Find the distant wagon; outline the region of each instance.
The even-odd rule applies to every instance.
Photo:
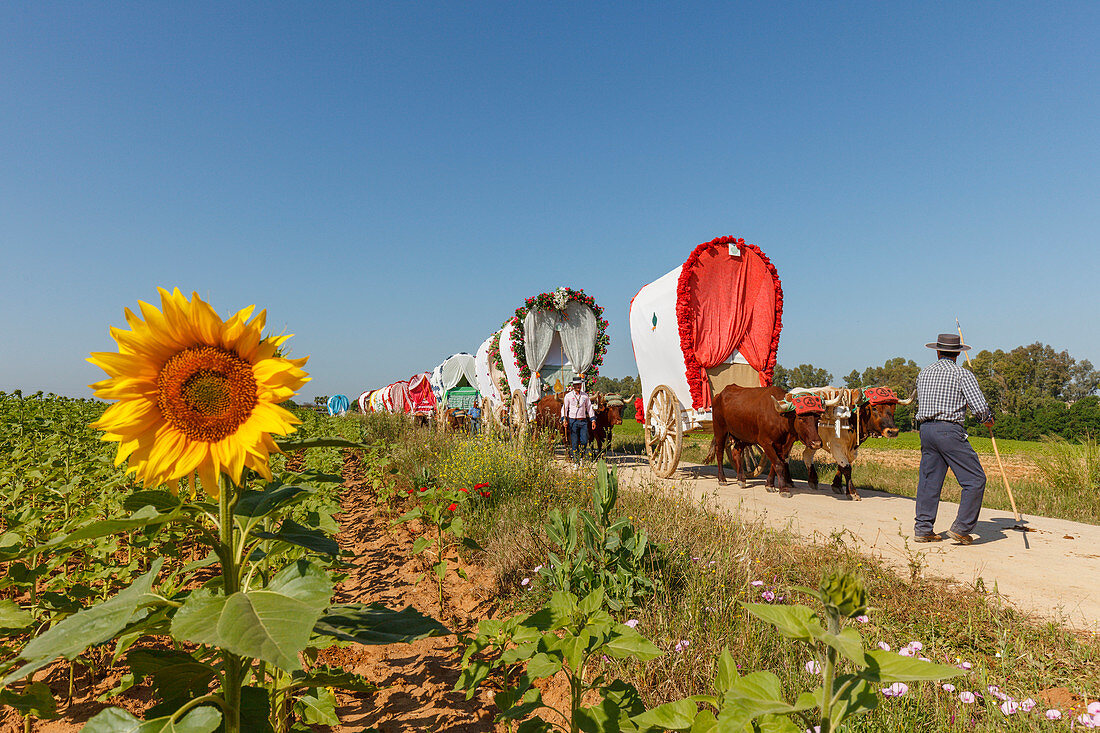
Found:
[[[431,386],[430,379],[431,375],[427,371],[411,376],[407,383],[407,392],[409,403],[409,413],[415,417],[428,418],[434,414],[436,406],[436,398]]]
[[[490,340],[486,350],[486,376],[493,380],[502,403],[507,404],[508,419],[514,428],[524,430],[533,418],[534,406],[544,395],[564,392],[575,376],[584,377],[588,390],[593,386],[609,342],[606,332],[608,322],[602,318],[603,309],[582,290],[561,287],[554,291],[529,298]]]
[[[470,410],[474,407],[478,396],[477,381],[475,370],[474,357],[468,353],[462,352],[449,357],[436,367],[431,374],[430,383],[436,398],[436,414],[441,417],[448,412],[458,424],[468,424]]]
[[[628,322],[645,404],[644,425],[646,452],[655,475],[668,478],[679,466],[684,432],[711,430],[713,396],[730,384],[750,387],[769,386],[772,382],[782,318],[782,289],[775,267],[759,248],[734,237],[721,237],[697,246],[684,263],[640,290],[631,302]],[[751,460],[760,462],[758,451]]]

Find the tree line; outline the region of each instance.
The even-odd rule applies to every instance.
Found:
[[[982,350],[970,356],[970,365],[961,354],[958,363],[973,372],[995,415],[994,435],[1006,439],[1036,440],[1044,436],[1058,436],[1071,440],[1100,435],[1100,374],[1088,360],[1077,360],[1065,351],[1037,342],[1009,350]],[[914,391],[921,366],[911,359],[895,357],[878,366],[852,371],[844,377],[843,386],[850,388],[878,385],[893,388],[903,399]],[[773,383],[782,388],[837,386],[832,373],[809,363],[789,368],[776,364]],[[641,395],[640,381],[634,375],[619,379],[600,377],[595,386],[600,392],[618,392],[624,396]],[[915,404],[897,407],[895,420],[901,430],[912,430],[917,405]],[[967,428],[979,428],[978,424],[968,415]],[[633,406],[629,405],[624,417],[633,418]]]

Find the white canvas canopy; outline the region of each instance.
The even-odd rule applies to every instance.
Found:
[[[681,410],[690,410],[692,406],[691,392],[686,377],[686,370],[677,317],[677,289],[682,267],[678,266],[667,274],[642,288],[631,302],[629,313],[629,326],[644,400],[648,397],[659,384],[669,386],[679,401]],[[735,350],[725,362],[748,365],[743,356]]]
[[[565,366],[573,376],[583,374],[592,366],[596,348],[597,318],[592,309],[582,303],[570,301],[563,312],[544,309],[533,309],[527,313],[523,323],[523,342],[526,355],[526,364],[532,375],[537,375],[545,369],[560,373]],[[511,320],[501,332],[500,349],[510,390],[524,389],[512,342],[515,323]],[[540,379],[532,378],[526,390],[527,404],[535,404],[542,396],[542,385]]]
[[[499,407],[505,403],[491,374],[489,359],[489,350],[496,334],[492,334],[479,347],[475,355],[475,369],[477,380],[476,385],[484,403],[490,404],[494,407]]]
[[[372,411],[379,412],[385,411],[384,396],[384,389],[377,389],[370,394],[369,403]]]
[[[364,392],[359,396],[358,401],[359,407],[361,413],[366,414],[369,410],[369,398],[372,390],[369,390]]]
[[[430,382],[437,399],[441,401],[447,391],[464,384],[476,388],[478,384],[474,357],[467,353],[463,352],[449,357],[434,369],[431,375]]]

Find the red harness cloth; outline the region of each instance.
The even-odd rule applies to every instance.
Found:
[[[885,404],[897,404],[899,399],[892,389],[885,387],[869,387],[864,389],[864,395],[872,405]]]
[[[822,399],[816,395],[809,394],[791,395],[791,402],[793,403],[796,414],[801,415],[815,413],[820,414],[824,412],[825,408]]]

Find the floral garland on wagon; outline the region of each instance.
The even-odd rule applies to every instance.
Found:
[[[519,370],[525,389],[529,387],[531,372],[527,364],[524,340],[523,322],[527,314],[534,309],[543,309],[563,313],[570,301],[575,301],[592,309],[596,317],[597,327],[595,346],[592,365],[584,376],[586,383],[586,391],[592,391],[610,341],[606,332],[609,322],[602,318],[604,309],[595,303],[594,299],[582,291],[563,286],[554,291],[527,298],[524,305],[516,309],[514,316],[503,323],[502,328],[512,322],[511,344],[516,358],[515,365]],[[499,347],[499,331],[489,352],[491,358],[495,355],[499,367],[503,370],[503,361]]]
[[[503,358],[500,348],[500,340],[503,327],[509,322],[505,321],[501,329],[494,333],[488,351],[488,360],[496,367],[497,371],[500,375],[504,375],[505,382],[503,385],[497,384],[497,388],[502,400],[505,405],[509,404],[511,396],[508,392],[508,385],[506,381],[506,375]]]

